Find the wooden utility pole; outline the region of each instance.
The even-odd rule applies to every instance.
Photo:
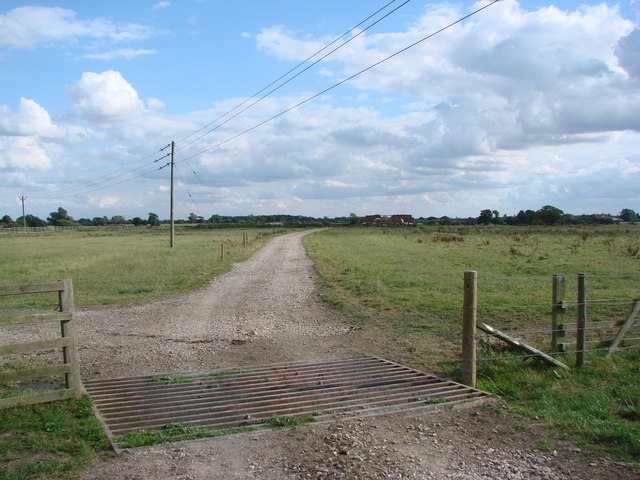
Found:
[[[170,247],[173,248],[174,246],[175,229],[174,218],[174,167],[175,163],[174,161],[175,143],[173,140],[171,143],[171,150],[170,169],[171,173],[170,176],[171,180],[170,191]]]
[[[22,204],[22,210],[23,226],[26,230],[27,225],[26,224],[25,208],[25,204],[26,196],[25,198],[23,193],[21,197],[17,197],[21,200]]]

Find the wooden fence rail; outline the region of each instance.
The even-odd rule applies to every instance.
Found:
[[[21,381],[34,378],[53,375],[64,375],[65,381],[65,388],[48,392],[0,399],[0,408],[39,403],[81,396],[81,386],[76,329],[74,310],[73,288],[71,279],[62,281],[28,285],[0,286],[0,296],[54,292],[58,292],[59,306],[59,312],[40,312],[24,314],[0,315],[0,326],[46,322],[60,322],[61,328],[61,338],[39,340],[25,343],[19,343],[0,345],[0,355],[5,355],[61,348],[62,354],[62,364],[7,371],[0,371],[0,382]]]
[[[477,371],[477,348],[476,333],[479,329],[523,351],[529,356],[536,357],[553,365],[568,368],[552,356],[569,352],[575,354],[575,367],[585,366],[586,353],[590,351],[606,351],[607,356],[622,348],[630,348],[640,345],[640,337],[629,338],[628,333],[637,325],[640,312],[640,299],[633,299],[631,312],[626,319],[593,321],[587,319],[587,289],[586,274],[577,274],[577,298],[575,303],[571,304],[565,301],[566,282],[564,275],[553,275],[552,280],[551,327],[551,356],[478,321],[477,317],[478,303],[477,299],[478,285],[478,276],[476,271],[466,271],[464,277],[464,294],[462,340],[462,373],[463,383],[475,388]],[[611,332],[611,339],[602,339],[608,334],[602,334],[598,340],[590,340],[587,335],[588,331],[597,329],[603,332]],[[572,321],[566,321],[566,309],[568,305],[576,306],[576,318]]]

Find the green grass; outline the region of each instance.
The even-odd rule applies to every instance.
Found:
[[[150,381],[155,382],[165,382],[169,384],[175,384],[190,383],[194,381],[194,379],[178,375],[162,375],[156,376],[151,378]]]
[[[124,435],[115,436],[114,441],[122,448],[130,448],[153,445],[170,442],[192,440],[206,438],[210,438],[227,435],[253,431],[259,425],[264,425],[276,428],[291,427],[299,424],[312,422],[316,419],[311,416],[298,417],[285,415],[274,415],[265,419],[254,421],[249,425],[222,429],[188,425],[181,423],[175,423],[169,424],[162,428],[149,430],[141,430],[130,432]]]
[[[506,332],[522,332],[525,341],[544,351],[549,351],[551,326],[550,313],[552,274],[567,275],[566,300],[575,303],[577,296],[576,273],[587,274],[587,300],[606,304],[588,306],[589,320],[623,320],[629,313],[629,302],[639,296],[640,260],[627,246],[639,244],[640,230],[638,226],[608,226],[602,227],[436,227],[409,229],[352,228],[332,229],[305,237],[305,245],[321,277],[322,299],[345,314],[362,329],[377,329],[377,335],[385,337],[387,346],[401,361],[459,378],[460,335],[462,318],[463,275],[466,270],[478,271],[478,319]],[[567,373],[550,370],[536,360],[508,360],[480,362],[479,387],[502,395],[514,411],[524,415],[543,418],[558,431],[595,448],[601,448],[622,458],[640,461],[640,410],[640,354],[636,351],[605,359],[596,354],[587,354],[587,367]],[[571,320],[576,308],[568,308],[566,318]],[[547,446],[541,443],[532,447],[543,449]],[[563,360],[571,365],[573,361],[568,357]],[[623,301],[624,305],[610,304]]]
[[[40,405],[16,407],[0,411],[0,480],[22,480],[44,478],[66,478],[72,471],[84,466],[94,455],[106,453],[109,445],[101,426],[94,416],[88,395],[81,398]]]
[[[114,437],[114,441],[122,448],[130,448],[153,445],[170,442],[191,440],[221,436],[252,431],[254,427],[247,426],[223,429],[216,429],[204,427],[187,425],[180,423],[173,423],[165,426],[164,428],[151,430],[141,430]]]
[[[627,229],[612,226],[607,228],[567,227],[546,228],[474,227],[435,227],[411,229],[348,228],[329,230],[305,237],[305,245],[322,279],[322,297],[329,304],[350,316],[354,322],[390,330],[396,335],[426,334],[450,339],[460,331],[464,272],[469,270],[479,271],[479,320],[503,330],[548,328],[551,293],[551,278],[554,273],[572,276],[578,273],[588,274],[588,299],[630,299],[638,296],[637,284],[640,271],[640,259],[629,256],[625,246],[638,240],[640,228]],[[628,305],[591,310],[602,318],[624,318]],[[574,301],[577,295],[575,277],[567,277],[567,301]],[[636,275],[636,279],[613,278],[609,275]],[[461,238],[465,241],[441,241],[448,237]],[[522,305],[528,308],[503,308]]]
[[[203,286],[215,276],[229,271],[233,264],[245,260],[275,234],[269,229],[248,229],[250,243],[244,248],[242,241],[242,231],[235,229],[212,230],[177,230],[174,249],[170,248],[167,231],[158,230],[111,232],[63,232],[24,235],[12,234],[0,236],[0,255],[2,262],[0,273],[0,285],[27,284],[69,278],[73,280],[76,306],[107,304],[125,304],[191,290]],[[58,297],[54,294],[0,297],[0,310],[12,308],[49,308],[56,304]],[[220,259],[220,242],[225,243],[225,260]]]
[[[278,232],[268,229],[249,229],[249,246],[243,247],[242,230],[178,230],[173,249],[169,248],[168,231],[107,232],[61,232],[42,234],[9,234],[0,236],[0,255],[2,262],[0,285],[27,284],[70,278],[74,281],[75,305],[125,304],[186,291],[205,285],[214,277],[229,270],[233,264],[248,258]],[[108,443],[91,410],[88,396],[79,400],[59,402],[0,410],[0,480],[11,479],[66,478],[89,461],[97,452],[106,453]],[[57,307],[58,299],[56,294],[0,297],[0,310],[23,308],[51,309]],[[182,439],[223,434],[230,431],[205,432],[192,429],[177,437],[176,429],[159,433]],[[161,442],[163,437],[157,433],[155,438],[144,440],[144,433],[129,441],[131,445]],[[0,391],[0,397],[27,393],[5,385]],[[0,369],[25,368],[17,364],[4,362]],[[156,381],[180,382],[184,380],[176,376],[169,376]],[[220,242],[225,243],[225,260],[220,259]]]
[[[530,417],[537,417],[552,427],[556,433],[575,440],[581,444],[602,449],[624,460],[640,462],[640,350],[633,350],[607,358],[594,354],[585,367],[568,372],[553,370],[531,360],[513,360],[489,361],[480,363],[478,377],[478,388],[500,395],[508,401],[511,411]]]
[[[279,415],[275,414],[266,419],[259,422],[259,423],[267,425],[273,428],[282,428],[287,427],[294,426],[305,423],[315,422],[315,418],[312,416],[301,416],[303,417],[284,415]]]

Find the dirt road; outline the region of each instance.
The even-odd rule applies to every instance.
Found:
[[[169,479],[193,480],[216,479],[535,479],[634,479],[638,476],[623,463],[586,457],[575,445],[550,438],[545,428],[507,414],[499,403],[484,405],[471,404],[361,419],[302,425],[282,430],[257,432],[127,451],[119,457],[100,459],[81,473],[80,479],[115,480]],[[83,379],[195,371],[297,360],[313,360],[361,354],[393,356],[393,342],[370,331],[350,330],[339,316],[319,304],[314,268],[305,253],[300,239],[309,232],[299,232],[276,238],[254,256],[201,290],[135,306],[80,310],[78,314]],[[532,449],[535,442],[541,441],[550,448],[543,451]]]

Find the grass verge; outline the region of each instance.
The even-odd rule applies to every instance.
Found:
[[[576,441],[581,445],[606,452],[626,461],[640,462],[640,350],[631,350],[608,358],[598,355],[593,355],[585,367],[568,371],[551,369],[534,360],[507,359],[481,362],[478,374],[478,388],[499,395],[507,401],[511,411],[529,417],[537,417],[552,427],[556,433]]]
[[[0,238],[0,249],[3,265],[0,271],[0,285],[27,284],[70,278],[74,281],[75,305],[80,306],[107,304],[125,304],[192,290],[206,284],[214,277],[230,270],[234,264],[246,260],[270,239],[287,230],[247,229],[250,241],[244,246],[243,231],[234,229],[214,230],[177,230],[174,248],[170,248],[167,231],[151,230],[127,232],[63,232],[23,235],[16,234],[4,235]],[[49,308],[56,305],[57,297],[54,293],[5,297],[0,297],[0,310],[14,308]],[[220,243],[225,245],[224,261],[220,258]]]
[[[21,480],[47,478],[69,478],[70,473],[88,463],[95,455],[108,453],[110,446],[99,423],[94,416],[90,398],[85,395],[80,398],[45,404],[18,407],[2,410],[0,414],[0,480]]]
[[[141,430],[114,437],[114,442],[122,448],[131,448],[145,446],[149,446],[164,443],[209,438],[245,432],[253,431],[255,427],[246,426],[223,429],[217,429],[195,426],[186,425],[181,423],[173,423],[165,426],[164,428],[151,430]]]
[[[384,338],[382,355],[392,355],[395,360],[456,377],[459,364],[463,275],[466,270],[479,271],[479,320],[506,332],[532,332],[524,341],[544,351],[549,349],[551,327],[550,310],[552,274],[567,274],[566,298],[570,301],[578,296],[575,282],[570,276],[584,272],[588,278],[588,298],[604,305],[589,307],[590,320],[623,320],[628,314],[628,305],[619,306],[622,300],[637,298],[640,261],[628,251],[627,245],[638,243],[639,227],[435,227],[407,229],[351,228],[332,229],[305,237],[305,244],[321,278],[322,298],[363,329],[376,329],[376,339]],[[567,373],[549,370],[534,360],[504,360],[481,363],[479,387],[503,396],[514,412],[544,419],[558,431],[594,448],[601,449],[627,460],[639,461],[640,427],[638,417],[640,397],[640,355],[636,351],[605,359],[595,354],[587,355],[587,367]],[[572,312],[567,308],[568,321]]]

